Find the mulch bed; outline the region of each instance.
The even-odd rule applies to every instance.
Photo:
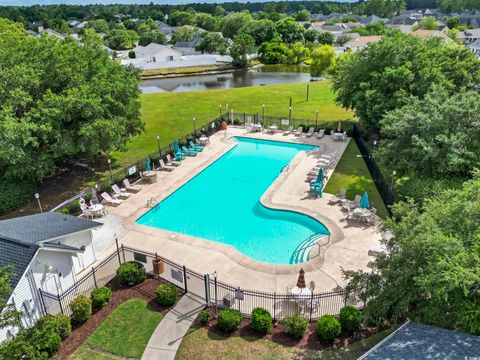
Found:
[[[141,284],[131,287],[123,286],[114,279],[106,286],[110,287],[112,291],[112,297],[108,305],[95,313],[84,323],[72,329],[71,335],[62,342],[61,350],[56,355],[63,360],[73,353],[77,348],[81,346],[88,336],[92,334],[96,329],[110,314],[114,310],[121,304],[126,301],[133,298],[140,298],[146,300],[151,308],[162,313],[164,316],[170,308],[159,305],[156,299],[155,291],[158,285],[165,282],[154,278],[150,278]],[[182,295],[180,292],[179,297]]]
[[[199,319],[196,319],[195,324],[200,327],[202,326],[210,332],[225,337],[253,337],[259,339],[269,340],[284,346],[295,347],[302,349],[319,350],[334,349],[346,346],[352,343],[370,336],[380,331],[378,328],[362,328],[352,333],[344,331],[331,343],[320,340],[316,332],[317,322],[312,322],[305,335],[300,339],[296,339],[283,332],[283,325],[280,323],[273,327],[269,333],[265,335],[260,334],[251,328],[251,323],[250,319],[243,319],[238,329],[230,333],[226,333],[219,329],[217,325],[217,321],[214,317],[214,309],[210,308],[206,310],[211,313],[211,320],[204,326],[200,324]]]

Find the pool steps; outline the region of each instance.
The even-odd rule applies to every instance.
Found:
[[[291,264],[297,264],[305,262],[309,260],[310,250],[316,245],[320,246],[320,240],[326,238],[328,241],[324,245],[328,244],[330,238],[330,234],[314,234],[300,243],[295,250],[292,255],[290,261]]]

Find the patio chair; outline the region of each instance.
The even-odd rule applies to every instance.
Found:
[[[289,126],[288,129],[286,129],[283,133],[284,136],[291,134],[293,131],[293,126]]]
[[[162,158],[161,160],[160,158],[159,162],[159,166],[160,164],[159,170],[164,171],[169,171],[169,172],[174,170],[175,168],[171,166],[166,166]]]
[[[319,139],[323,138],[325,131],[324,129],[320,129],[316,135],[316,138]]]
[[[307,133],[306,132],[306,137],[312,137],[312,136],[314,132],[314,127],[310,127]]]
[[[360,195],[356,195],[353,201],[346,201],[344,205],[343,204],[343,209],[348,210],[353,210],[359,206],[360,206],[361,197]]]
[[[127,191],[133,193],[138,193],[140,190],[141,192],[141,187],[137,185],[131,185],[128,178],[127,178],[123,180],[123,183]]]
[[[190,149],[189,150],[186,146],[182,146],[181,151],[182,149],[183,154],[189,156],[195,156],[199,153],[197,151]]]
[[[189,141],[190,149],[191,149],[195,151],[199,152],[203,151],[204,147],[199,145],[197,145],[191,140]]]
[[[298,129],[294,131],[294,135],[296,136],[300,136],[303,132],[303,127],[301,126],[299,127],[298,128]]]
[[[315,283],[314,281],[310,281],[309,285],[309,289],[313,292],[315,289]]]
[[[171,154],[167,154],[166,157],[167,161],[166,165],[169,166],[173,166],[177,167],[181,165],[182,163],[179,161],[172,160],[171,156],[169,155]]]
[[[341,188],[338,193],[339,194],[336,194],[335,198],[339,201],[346,199],[346,194],[347,190],[345,188]]]
[[[108,193],[104,192],[102,194],[101,192],[101,197],[109,204],[113,206],[117,206],[121,204],[122,202],[122,200],[115,198],[111,197]]]
[[[93,213],[86,204],[87,203],[80,203],[80,208],[82,211],[82,215],[88,219],[89,218],[93,219]]]
[[[130,197],[131,195],[130,193],[126,192],[126,189],[120,189],[117,184],[113,184],[112,187],[111,187],[114,192],[115,197],[120,198],[125,198],[125,199]]]

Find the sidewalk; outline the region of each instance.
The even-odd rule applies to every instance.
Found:
[[[176,352],[185,334],[201,310],[205,307],[205,303],[201,301],[191,294],[187,293],[180,300],[167,314],[157,327],[152,335],[142,356],[142,360],[174,360]]]

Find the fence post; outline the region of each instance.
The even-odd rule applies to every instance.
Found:
[[[208,292],[209,280],[208,276],[206,273],[204,276],[205,293],[205,297],[206,305],[209,306]]]
[[[122,251],[123,260],[124,264],[126,262],[125,255],[124,247],[123,243],[121,247]]]
[[[115,235],[116,249],[117,247],[117,253],[119,264],[120,265],[122,264],[120,256],[120,249],[118,243],[118,239]],[[122,245],[123,247],[123,244]]]
[[[186,269],[185,265],[183,265],[183,269],[184,283],[184,288],[186,294],[188,292],[187,283],[187,276]]]
[[[274,292],[273,297],[273,322],[275,325],[276,321],[276,292]]]
[[[310,309],[309,320],[311,323],[312,319],[313,305],[313,295],[314,297],[313,290],[311,294],[310,305]]]
[[[96,288],[98,287],[96,278],[95,273],[95,269],[96,268],[92,267],[92,274],[94,281],[95,286]]]
[[[215,275],[214,280],[214,287],[215,303],[215,318],[217,318],[218,314],[218,307],[217,290],[217,278]]]
[[[47,314],[47,309],[45,304],[43,294],[41,288],[37,289],[39,290],[40,297],[43,309],[43,311],[45,316],[49,314]]]
[[[57,292],[57,298],[59,303],[60,309],[62,314],[65,315],[63,308],[63,307],[60,296]]]

